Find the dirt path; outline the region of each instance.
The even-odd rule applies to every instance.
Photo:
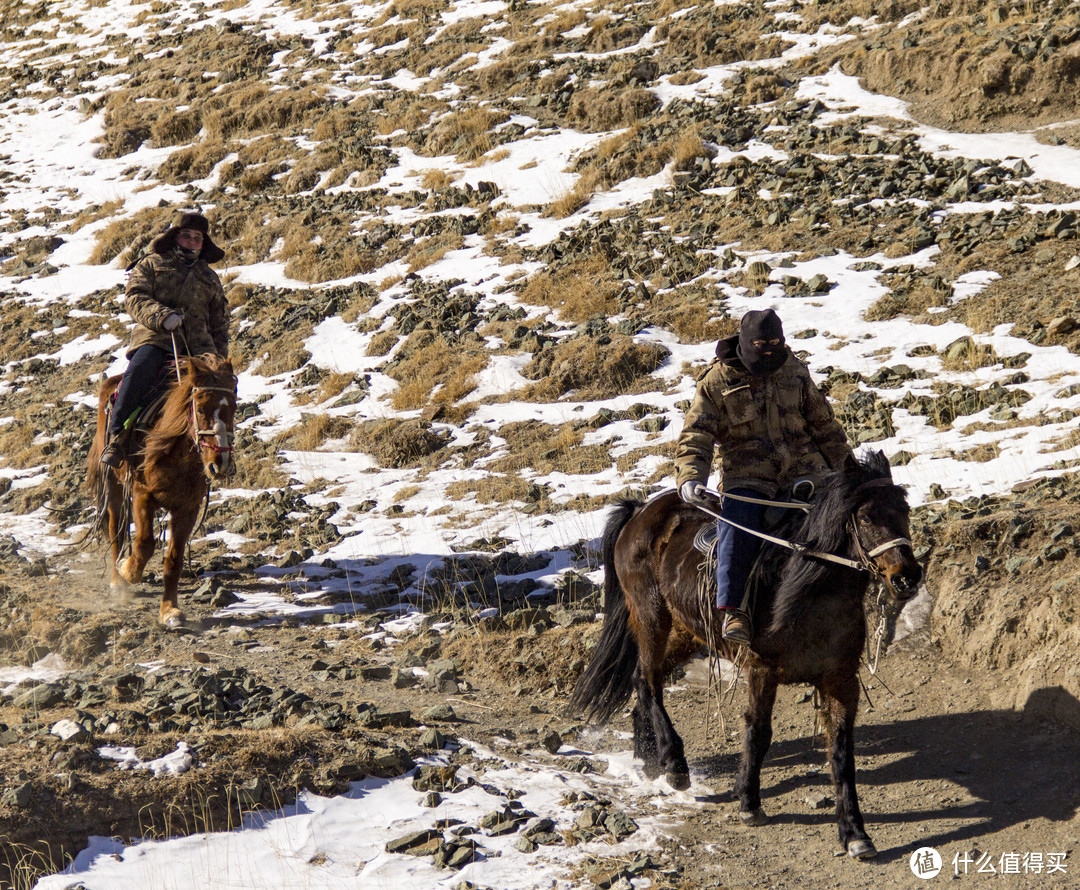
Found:
[[[945,863],[937,882],[967,868],[968,885],[994,880],[993,887],[1080,887],[1080,738],[1062,725],[1041,720],[1037,701],[1027,713],[1010,710],[1001,703],[1005,673],[975,673],[949,667],[925,631],[894,646],[875,679],[864,673],[873,707],[864,707],[857,725],[856,754],[862,809],[880,856],[870,864],[851,861],[840,852],[833,813],[832,790],[806,687],[786,687],[779,692],[773,742],[763,773],[763,805],[771,821],[753,830],[739,824],[731,788],[738,761],[744,684],[721,705],[722,728],[704,662],[695,662],[666,697],[672,717],[685,740],[694,782],[688,794],[672,795],[660,779],[654,793],[617,801],[631,815],[667,814],[669,838],[652,879],[661,888],[870,888],[923,886],[908,864],[917,847],[935,847]],[[501,753],[534,763],[545,732],[555,729],[570,743],[596,754],[629,749],[627,718],[598,733],[562,715],[568,680],[598,624],[483,631],[465,623],[440,634],[426,629],[389,648],[365,638],[365,629],[223,621],[195,597],[191,581],[181,587],[193,633],[165,633],[156,629],[157,590],[144,584],[129,605],[108,602],[104,581],[77,560],[69,573],[54,565],[49,579],[11,576],[3,614],[31,604],[36,627],[68,657],[82,656],[88,675],[107,678],[139,671],[135,666],[153,661],[179,673],[240,671],[260,688],[304,693],[320,700],[419,715],[436,705],[451,703],[458,721],[443,730],[477,741],[511,738]],[[393,751],[418,751],[416,728],[349,724],[329,732],[287,721],[273,738],[240,726],[213,732],[198,722],[167,726],[131,716],[151,709],[143,692],[110,699],[99,708],[62,702],[32,714],[0,699],[6,741],[0,748],[0,781],[5,789],[20,785],[19,769],[33,787],[35,830],[49,840],[75,843],[68,830],[76,821],[84,834],[123,834],[131,828],[108,801],[182,807],[193,798],[182,778],[156,782],[98,767],[89,752],[106,737],[97,735],[75,748],[57,743],[47,730],[57,719],[110,712],[125,726],[124,742],[156,756],[186,738],[201,746],[197,772],[202,789],[267,774],[280,788],[305,785],[330,794],[353,763],[370,772]],[[420,657],[431,670],[439,659],[459,661],[458,688],[396,687],[388,669]],[[0,837],[27,822],[27,811],[6,800],[0,804]],[[239,577],[233,587],[266,585],[263,580]],[[294,772],[298,752],[306,759],[307,773]],[[71,775],[67,792],[53,777]]]
[[[1080,741],[1073,732],[996,706],[996,690],[1002,679],[951,670],[924,640],[901,644],[882,666],[877,680],[865,676],[875,707],[864,707],[857,726],[856,751],[860,799],[868,830],[880,852],[872,863],[855,863],[840,853],[832,807],[832,790],[822,747],[810,744],[814,728],[813,710],[802,687],[783,689],[777,701],[773,744],[763,772],[763,805],[771,820],[766,826],[750,830],[733,820],[732,778],[739,759],[733,718],[726,744],[707,741],[700,686],[670,697],[673,719],[684,734],[699,797],[712,788],[717,802],[690,816],[677,835],[687,850],[674,853],[698,887],[724,886],[873,888],[922,886],[909,867],[910,856],[919,847],[935,847],[945,863],[937,881],[949,879],[969,856],[968,883],[994,879],[993,887],[1080,886],[1080,867],[1074,857],[1080,838]],[[1069,853],[1064,873],[1047,874],[1051,854]],[[1004,854],[1009,874],[977,873],[991,865],[1000,873]],[[1042,854],[1043,872],[1032,872],[1034,854]],[[724,712],[734,716],[738,708],[728,705]],[[1008,854],[1019,854],[1019,864],[1009,861]]]

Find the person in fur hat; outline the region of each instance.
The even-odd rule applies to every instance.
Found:
[[[746,528],[760,530],[764,506],[735,498],[773,499],[801,478],[814,478],[841,467],[853,452],[825,397],[813,381],[806,366],[786,347],[781,320],[772,309],[748,311],[742,318],[738,335],[718,341],[715,359],[700,379],[676,446],[675,464],[678,493],[684,502],[716,508],[716,501],[705,492],[715,450],[719,452],[721,501],[719,514]],[[741,610],[747,580],[762,541],[757,537],[719,521],[717,541],[717,606],[724,614],[723,638],[738,644],[750,644],[753,633],[748,614]]]
[[[122,464],[125,423],[142,403],[166,362],[172,359],[174,343],[178,353],[192,356],[211,353],[227,358],[229,344],[228,309],[220,279],[209,265],[222,259],[225,252],[210,240],[208,220],[198,212],[182,213],[171,227],[153,241],[149,254],[130,267],[124,306],[136,323],[126,352],[129,362],[118,390],[109,425],[107,443],[100,459],[102,463],[115,468]]]

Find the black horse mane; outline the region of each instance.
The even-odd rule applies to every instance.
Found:
[[[871,498],[907,499],[903,489],[893,484],[865,488],[866,484],[880,480],[891,482],[891,470],[887,459],[881,451],[874,451],[859,459],[849,459],[845,466],[826,479],[811,509],[795,537],[795,541],[814,551],[847,556],[851,545],[849,520],[862,503]],[[777,631],[796,622],[807,611],[811,594],[827,574],[853,571],[828,561],[792,553],[784,564],[773,605],[772,630]]]

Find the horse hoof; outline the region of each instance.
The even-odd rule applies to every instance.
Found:
[[[165,629],[174,630],[182,629],[184,626],[184,617],[182,613],[178,611],[174,611],[167,615],[161,616],[160,622]]]
[[[142,573],[135,571],[133,557],[128,557],[118,568],[119,575],[126,581],[131,584],[139,584],[142,579]]]
[[[688,789],[691,783],[688,773],[679,773],[667,772],[666,779],[669,785],[674,789],[680,791]]]
[[[657,762],[653,761],[645,761],[643,764],[643,771],[646,777],[653,781],[658,778],[663,774],[663,770]]]
[[[767,821],[767,817],[762,808],[747,811],[739,811],[738,815],[743,824],[752,827],[764,825]]]
[[[862,861],[870,860],[877,856],[878,851],[871,841],[867,839],[857,839],[850,842],[847,847],[847,852],[850,857]]]

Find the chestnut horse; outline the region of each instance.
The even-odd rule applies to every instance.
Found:
[[[809,512],[792,522],[793,551],[766,543],[762,563],[773,565],[762,580],[753,610],[754,635],[743,661],[750,690],[741,763],[735,786],[741,819],[752,826],[765,823],[760,801],[760,769],[772,737],[771,718],[778,684],[811,683],[822,698],[840,839],[850,857],[867,860],[877,853],[865,830],[855,787],[853,729],[860,693],[858,669],[866,638],[863,598],[872,577],[878,576],[895,605],[916,595],[923,575],[909,541],[909,510],[903,490],[892,483],[888,461],[878,451],[859,462],[851,457],[845,467],[826,479]],[[697,532],[713,519],[703,511],[682,503],[673,491],[646,502],[623,500],[609,519],[602,538],[605,573],[605,619],[595,654],[573,690],[569,707],[603,723],[637,693],[633,710],[634,752],[652,777],[666,771],[668,781],[677,789],[689,786],[689,772],[682,742],[663,705],[664,676],[707,644],[732,662],[740,657],[739,647],[720,641],[721,618],[714,604],[714,582],[701,578],[702,555],[692,546]]]
[[[185,618],[178,607],[177,595],[186,544],[196,524],[212,480],[223,477],[229,471],[234,433],[237,381],[230,361],[210,354],[199,357],[180,357],[181,379],[172,381],[161,413],[145,436],[133,432],[124,464],[115,471],[99,463],[106,436],[106,404],[122,378],[118,376],[105,379],[100,386],[96,434],[88,459],[87,486],[97,505],[96,532],[107,532],[112,554],[111,588],[116,595],[129,596],[131,584],[138,584],[155,547],[154,518],[159,509],[170,513],[168,548],[164,558],[163,592],[159,617],[160,624],[173,628],[181,627]],[[129,520],[134,520],[134,538],[129,537]],[[120,560],[130,544],[130,554]]]

